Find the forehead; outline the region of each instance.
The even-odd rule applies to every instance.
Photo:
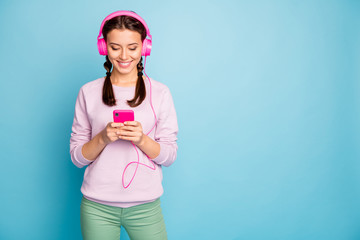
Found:
[[[122,44],[127,44],[137,42],[137,43],[141,43],[141,37],[140,33],[126,29],[122,30],[116,29],[112,29],[107,35],[107,41]]]

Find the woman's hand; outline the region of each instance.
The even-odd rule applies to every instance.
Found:
[[[109,122],[106,127],[101,133],[101,138],[102,140],[106,145],[119,139],[117,132],[119,132],[120,127],[124,126],[124,124],[122,123]]]
[[[117,135],[119,139],[121,139],[131,141],[136,145],[138,146],[143,144],[144,139],[144,135],[141,123],[136,121],[128,121],[123,123],[125,124],[124,125],[118,128]]]

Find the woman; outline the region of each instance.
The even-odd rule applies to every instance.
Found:
[[[70,151],[72,162],[78,167],[86,167],[81,191],[83,195],[81,205],[81,228],[84,239],[120,239],[120,226],[125,228],[131,239],[168,239],[160,204],[160,197],[163,193],[162,180],[162,166],[169,166],[175,161],[177,152],[177,135],[178,129],[176,113],[171,94],[167,86],[148,77],[143,76],[142,56],[149,56],[151,49],[151,36],[148,28],[144,20],[134,12],[126,11],[117,11],[105,18],[101,26],[98,40],[99,53],[106,56],[105,68],[107,72],[106,76],[89,82],[82,86],[77,97],[70,141]],[[135,121],[113,122],[113,110],[133,110]],[[99,39],[101,33],[104,39]]]

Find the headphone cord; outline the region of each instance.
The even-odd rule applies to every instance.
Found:
[[[125,189],[129,187],[129,186],[132,182],[135,176],[139,165],[142,165],[151,169],[152,170],[156,170],[156,168],[155,163],[151,160],[147,154],[145,154],[146,156],[152,164],[154,166],[152,167],[142,163],[140,163],[140,158],[139,153],[135,145],[131,140],[131,143],[133,146],[137,154],[138,160],[137,162],[134,161],[127,164],[123,172],[122,179],[122,184]],[[152,104],[152,88],[150,79],[147,75],[145,71],[146,60],[146,56],[145,55],[144,72],[149,82],[150,90],[150,104],[154,115],[155,121],[154,125],[148,133],[145,134],[147,135],[154,129],[157,124],[157,119],[154,108]],[[124,181],[124,179],[125,173],[127,169],[131,164],[136,164],[136,168],[134,173],[128,185],[125,186]]]

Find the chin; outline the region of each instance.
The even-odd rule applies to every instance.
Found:
[[[123,75],[126,75],[131,73],[133,71],[131,70],[126,71],[124,70],[119,70],[118,68],[118,72]]]

